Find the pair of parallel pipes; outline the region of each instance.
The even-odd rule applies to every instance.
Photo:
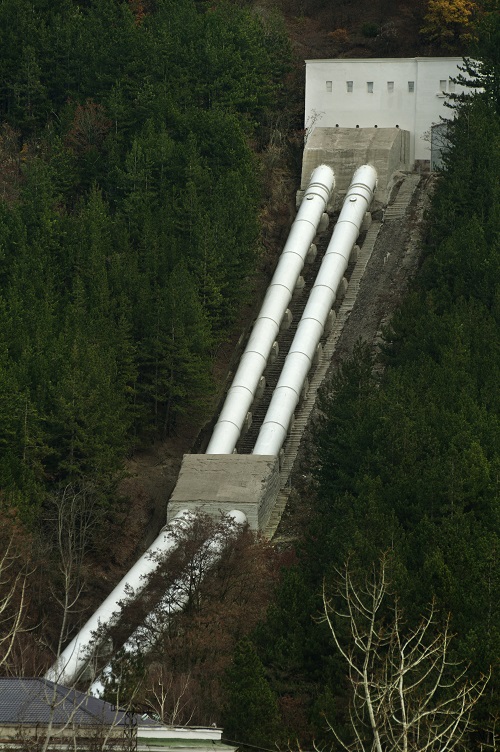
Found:
[[[155,540],[116,586],[64,650],[53,665],[45,675],[48,680],[68,686],[75,684],[85,672],[87,668],[95,662],[98,650],[106,640],[108,629],[119,622],[123,606],[138,598],[146,587],[150,578],[165,558],[178,544],[179,534],[189,528],[195,516],[187,510],[181,510],[161,531]],[[228,513],[229,524],[236,528],[246,524],[246,516],[240,511],[234,510]]]
[[[221,557],[224,551],[239,534],[246,521],[246,517],[240,512],[233,511],[228,514],[225,526],[204,542],[191,559],[187,568],[164,593],[159,601],[127,640],[120,650],[120,655],[129,659],[137,658],[144,653],[149,654],[158,640],[158,636],[165,627],[171,616],[183,610],[189,601],[193,575],[199,583]],[[112,679],[116,679],[116,668],[113,659],[101,670],[89,689],[89,694],[99,698],[103,697],[107,686]]]
[[[326,209],[334,186],[333,172],[327,165],[321,165],[313,173],[246,348],[207,449],[207,454],[230,454],[234,451],[249,409],[255,397],[262,376],[307,255]],[[373,167],[365,164],[356,171],[346,195],[343,207],[299,325],[252,454],[277,456],[283,444],[305,381],[366,212],[371,203],[376,183],[376,173]],[[123,603],[140,595],[159,563],[177,544],[179,527],[189,525],[193,517],[184,509],[162,530],[154,542],[127,573],[61,654],[45,676],[52,681],[70,685],[76,682],[95,658],[97,650],[105,639],[107,629],[118,622]],[[242,512],[235,510],[228,515],[235,526],[246,524],[246,518]]]
[[[284,316],[291,299],[311,245],[318,231],[318,226],[326,210],[334,185],[334,174],[330,167],[323,164],[314,170],[265,297],[262,307],[253,328],[206,451],[207,454],[230,454],[234,451],[278,334]]]
[[[343,206],[278,381],[252,453],[258,455],[278,455],[285,440],[293,415],[344,274],[364,217],[372,202],[377,176],[375,169],[368,164],[357,169],[346,194]],[[289,303],[322,214],[325,210],[334,184],[333,171],[323,164],[314,171],[260,312],[230,389],[207,449],[207,454],[230,454],[234,451],[248,412],[253,401],[287,307]]]

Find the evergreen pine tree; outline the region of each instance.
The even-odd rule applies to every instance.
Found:
[[[239,746],[247,744],[259,747],[268,748],[276,743],[279,731],[279,717],[276,699],[265,677],[263,665],[249,639],[244,639],[238,643],[228,675],[227,687],[228,691],[228,699],[224,722],[225,736],[229,740],[238,742]]]

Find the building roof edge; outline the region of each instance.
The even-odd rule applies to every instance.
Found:
[[[305,59],[305,64],[312,63],[375,63],[414,62],[457,61],[464,61],[464,56],[433,56],[431,57],[420,57],[390,58],[332,58],[310,59]]]

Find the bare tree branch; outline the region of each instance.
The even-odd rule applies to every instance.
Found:
[[[4,672],[9,669],[10,659],[20,634],[29,630],[25,625],[25,617],[27,601],[28,580],[30,575],[29,564],[21,562],[19,554],[14,551],[14,539],[10,538],[4,552],[0,558],[0,666]]]
[[[327,623],[335,645],[346,662],[352,690],[350,717],[352,736],[350,741],[342,740],[329,720],[328,727],[337,741],[346,752],[449,752],[467,749],[467,735],[471,727],[471,712],[485,690],[489,675],[471,682],[467,677],[468,668],[448,660],[451,638],[449,618],[442,629],[438,630],[436,609],[433,603],[416,628],[407,630],[398,600],[389,590],[387,574],[387,557],[383,556],[378,570],[374,569],[362,586],[356,583],[349,561],[339,576],[339,582],[334,597],[328,596],[325,582],[323,586],[323,620]],[[341,620],[348,622],[350,645],[344,645],[337,626]]]

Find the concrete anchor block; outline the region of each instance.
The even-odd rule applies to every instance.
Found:
[[[329,218],[328,213],[324,212],[321,217],[318,227],[318,233],[322,233],[325,232],[328,227],[329,223]]]
[[[349,259],[350,264],[351,263],[355,263],[358,261],[360,249],[359,245],[355,244],[352,249]]]
[[[278,457],[243,454],[236,455],[185,455],[182,464],[178,480],[167,507],[167,517],[169,521],[183,508],[194,512],[198,509],[218,519],[221,511],[228,512],[236,508],[245,513],[251,530],[261,529],[274,505],[279,489]]]
[[[288,330],[293,320],[293,315],[291,311],[287,308],[285,312],[281,321],[280,328],[281,331],[286,330]]]
[[[275,362],[279,355],[279,346],[277,342],[275,341],[272,346],[271,351],[269,357],[268,364],[272,365]]]
[[[264,392],[266,385],[266,380],[264,376],[261,376],[256,391],[255,398],[257,399],[261,399],[264,393]]]
[[[317,253],[317,247],[313,242],[310,246],[305,259],[306,263],[310,264],[313,263],[316,257]]]

